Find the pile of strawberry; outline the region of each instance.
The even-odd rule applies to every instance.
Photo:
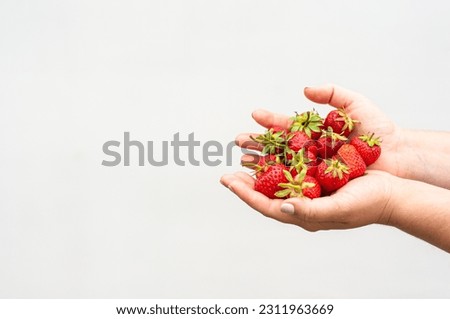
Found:
[[[366,168],[377,160],[381,153],[381,139],[370,133],[365,135],[350,137],[351,133],[359,122],[353,119],[342,108],[331,111],[324,120],[315,110],[294,115],[290,128],[271,127],[264,134],[251,138],[256,142],[262,145],[263,149],[257,165],[253,163],[245,165],[255,170],[256,180],[253,188],[270,198],[306,197],[313,198],[329,195],[346,184],[350,180],[364,175]]]

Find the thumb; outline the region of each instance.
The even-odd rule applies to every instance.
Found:
[[[324,104],[328,104],[337,108],[345,108],[349,106],[358,100],[362,99],[362,95],[358,93],[351,91],[333,84],[326,85],[313,87],[304,87],[304,95],[310,100],[317,103]]]
[[[316,198],[312,200],[307,198],[294,198],[286,199],[281,206],[282,212],[293,215],[299,218],[299,219],[308,223],[322,223],[343,221],[342,220],[345,216],[344,211],[338,201],[332,196],[326,196],[324,197]]]

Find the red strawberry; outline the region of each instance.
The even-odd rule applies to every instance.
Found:
[[[303,147],[308,146],[310,145],[312,141],[310,137],[304,132],[300,131],[295,131],[297,132],[290,133],[287,138],[288,142],[288,146],[290,150],[296,152],[300,151]]]
[[[334,132],[338,134],[343,134],[347,138],[353,130],[355,125],[359,121],[354,120],[347,114],[343,108],[339,108],[339,109],[331,111],[327,116],[324,122],[324,127],[326,128],[331,127]]]
[[[333,144],[331,139],[324,137],[322,137],[318,139],[318,153],[321,158],[324,159],[332,157],[335,153],[335,149],[336,149],[338,145],[339,147],[343,144],[340,143],[334,147],[332,147]]]
[[[337,153],[337,155],[344,164],[348,167],[349,175],[349,180],[363,175],[366,169],[366,165],[363,159],[354,146],[350,144],[345,144],[340,147]]]
[[[373,132],[371,135],[367,134],[368,135],[362,135],[358,137],[351,138],[350,144],[354,146],[363,159],[366,165],[368,166],[374,163],[379,157],[381,153],[381,140],[379,137],[375,138]]]
[[[302,184],[303,190],[302,188],[303,194],[304,196],[313,199],[313,198],[317,198],[321,196],[321,189],[320,185],[317,180],[313,177],[308,175],[306,175],[304,180]]]
[[[286,134],[286,130],[283,128],[279,126],[273,126],[269,129],[272,130],[274,133],[283,132],[284,137]]]
[[[323,127],[323,119],[315,110],[311,111],[304,112],[300,114],[296,113],[296,116],[292,117],[293,123],[292,123],[289,131],[294,132],[300,131],[305,133],[310,138],[316,140],[320,137],[322,133],[321,131]]]
[[[280,183],[279,186],[284,189],[277,192],[275,195],[280,198],[293,197],[307,197],[312,199],[320,197],[321,193],[321,188],[318,182],[314,177],[307,175],[305,170],[302,170],[295,178],[287,171],[284,172],[287,179],[289,183]]]
[[[266,171],[268,167],[277,163],[280,163],[280,158],[277,156],[273,154],[268,154],[266,155],[259,156],[259,158],[258,163],[243,163],[242,165],[249,168],[254,170],[255,172],[256,177],[259,177],[262,173]]]
[[[334,191],[342,187],[348,182],[349,178],[348,167],[336,158],[323,160],[320,165],[317,167],[316,178],[323,190],[329,193]]]
[[[329,127],[327,131],[323,131],[323,135],[318,141],[318,153],[320,157],[324,159],[329,158],[335,155],[337,151],[347,140],[345,136],[336,133],[331,130],[333,129]]]
[[[307,171],[307,175],[315,176],[316,171],[318,166],[320,162],[320,160],[317,156],[318,154],[318,150],[317,146],[313,145],[313,146],[308,147],[307,152],[306,151],[308,161],[307,164],[308,169]]]
[[[267,154],[269,155],[261,156],[259,158],[259,162],[258,160],[257,166],[264,167],[278,163],[279,161],[278,157],[272,154]]]
[[[279,198],[274,194],[280,190],[281,190],[280,183],[284,183],[288,182],[288,181],[284,173],[287,169],[286,165],[280,164],[276,164],[268,167],[266,171],[259,176],[256,180],[254,185],[254,189],[272,199]]]

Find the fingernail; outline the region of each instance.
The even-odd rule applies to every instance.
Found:
[[[283,203],[281,206],[281,210],[282,212],[287,214],[292,215],[294,214],[295,210],[293,205],[289,203]]]
[[[261,109],[255,109],[257,110],[253,110],[253,112],[251,114],[252,118],[255,118],[256,114],[260,112],[261,111],[263,110]]]
[[[234,191],[231,185],[229,185],[228,188],[230,191],[234,193]]]

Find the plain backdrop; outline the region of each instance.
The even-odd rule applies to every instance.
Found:
[[[239,166],[240,151],[234,147],[231,165],[206,166],[176,166],[171,159],[165,167],[139,166],[135,152],[130,166],[102,167],[102,161],[112,159],[103,153],[102,144],[110,140],[122,141],[126,131],[139,142],[154,141],[155,157],[161,155],[161,141],[170,141],[178,131],[183,140],[191,133],[203,144],[211,139],[227,145],[240,132],[262,131],[251,119],[251,111],[260,107],[288,115],[316,107],[323,115],[330,109],[313,105],[302,95],[302,87],[332,82],[367,95],[401,127],[432,130],[447,130],[450,104],[450,5],[448,1],[172,1],[49,1],[1,0],[0,11],[0,298],[450,298],[450,255],[422,241],[392,228],[374,225],[353,230],[309,233],[298,227],[279,223],[254,212],[218,182],[222,174],[244,169]],[[201,149],[196,149],[196,156],[200,159]]]

